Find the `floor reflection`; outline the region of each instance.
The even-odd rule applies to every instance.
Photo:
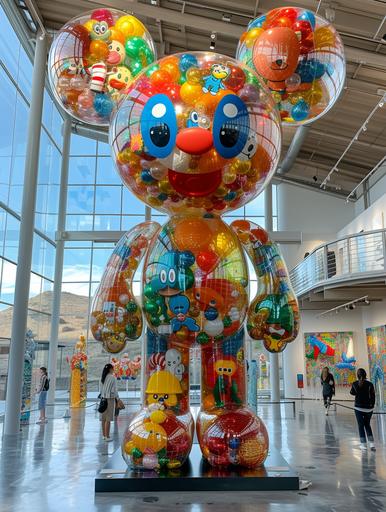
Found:
[[[308,490],[298,492],[242,493],[180,493],[176,482],[176,493],[109,494],[94,495],[94,477],[97,470],[119,446],[121,436],[128,423],[132,409],[126,409],[119,417],[112,428],[113,443],[104,443],[101,438],[99,419],[94,406],[83,409],[72,410],[70,419],[62,419],[63,411],[59,410],[55,412],[56,419],[43,426],[33,424],[23,429],[22,435],[15,438],[4,438],[1,448],[0,461],[0,512],[63,512],[75,510],[83,512],[164,511],[214,512],[234,509],[238,512],[248,512],[258,510],[262,512],[289,512],[360,511],[371,512],[384,510],[386,499],[386,449],[384,445],[385,417],[376,417],[372,423],[378,444],[376,453],[360,451],[355,419],[352,411],[339,409],[326,418],[321,403],[305,402],[302,406],[298,405],[295,419],[287,411],[267,405],[259,405],[259,414],[264,420],[270,433],[271,443],[280,448],[283,456],[301,475],[303,479],[312,481],[312,487]]]

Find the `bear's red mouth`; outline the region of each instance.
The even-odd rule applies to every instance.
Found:
[[[186,197],[204,197],[213,193],[219,186],[222,180],[222,174],[221,169],[208,173],[195,173],[193,174],[189,173],[177,172],[170,169],[169,168],[168,173],[169,180],[174,189],[180,194]]]

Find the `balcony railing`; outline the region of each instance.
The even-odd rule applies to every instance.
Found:
[[[373,277],[386,273],[386,229],[359,233],[341,238],[318,247],[289,273],[296,295],[300,296],[311,290],[328,283]]]

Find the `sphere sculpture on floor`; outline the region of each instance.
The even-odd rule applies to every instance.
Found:
[[[129,425],[122,443],[123,456],[129,465],[137,469],[173,470],[181,466],[188,457],[192,445],[194,424],[189,405],[189,352],[194,343],[201,346],[201,407],[197,422],[197,434],[204,457],[213,466],[237,465],[251,468],[263,464],[268,452],[268,436],[264,423],[246,406],[245,349],[245,325],[253,338],[263,340],[268,350],[278,352],[295,339],[298,329],[298,308],[279,249],[260,226],[243,220],[227,225],[220,216],[253,200],[269,182],[278,163],[281,144],[281,122],[271,94],[261,79],[242,63],[216,53],[192,52],[165,57],[139,75],[131,85],[111,124],[110,142],[117,170],[123,182],[140,200],[171,217],[162,227],[157,222],[146,222],[137,226],[121,239],[110,258],[92,307],[91,324],[94,337],[101,342],[106,350],[113,353],[121,351],[129,341],[144,336],[146,348],[143,407]],[[259,279],[259,292],[249,305],[248,270],[244,248],[252,259]],[[131,284],[135,271],[143,258],[141,305],[133,293]]]
[[[50,50],[48,66],[51,87],[57,101],[62,108],[73,117],[85,123],[97,126],[108,126],[112,112],[137,74],[156,59],[153,40],[143,24],[135,17],[113,9],[100,8],[76,17],[65,24],[55,37]]]
[[[236,56],[240,60],[255,69],[259,75],[263,77],[271,91],[280,111],[283,122],[290,124],[304,124],[312,122],[326,113],[337,100],[343,88],[345,77],[345,64],[343,44],[339,35],[331,24],[311,11],[296,7],[284,7],[274,9],[252,21],[240,39]]]

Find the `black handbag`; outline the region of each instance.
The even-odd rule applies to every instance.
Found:
[[[99,403],[98,410],[99,413],[102,413],[106,411],[108,404],[108,402],[106,398],[101,398]]]

